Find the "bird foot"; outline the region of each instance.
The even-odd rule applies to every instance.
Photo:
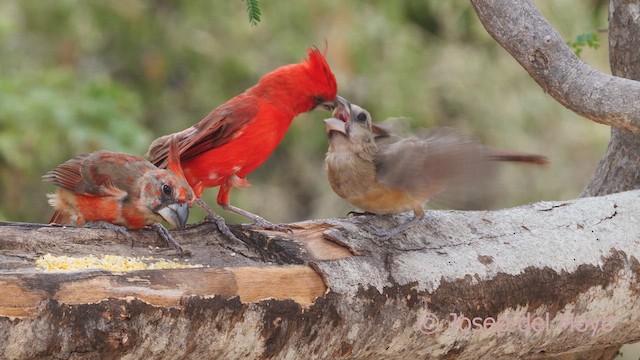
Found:
[[[396,228],[390,229],[391,230],[378,227],[372,227],[367,231],[371,234],[379,241],[386,241],[393,237],[401,232],[396,231],[395,232]]]
[[[210,221],[215,223],[218,229],[225,237],[225,238],[231,247],[227,247],[227,248],[236,252],[240,252],[240,248],[246,249],[246,244],[241,240],[234,234],[233,234],[223,218],[215,213],[215,217],[210,214],[205,218],[206,221]]]
[[[191,256],[191,252],[187,250],[185,251],[177,241],[171,235],[167,229],[163,227],[160,223],[156,223],[152,225],[151,224],[151,228],[156,231],[156,233],[168,243],[168,245],[172,247],[180,252],[180,256]]]
[[[374,236],[380,241],[386,241],[397,235],[401,234],[413,226],[422,221],[423,217],[413,217],[413,218],[390,229],[386,229],[378,227],[371,227],[369,231]]]
[[[289,227],[285,225],[272,223],[258,216],[253,219],[253,223],[248,226],[255,228],[261,228],[267,230],[282,232],[293,234],[293,230]]]
[[[132,236],[126,227],[102,221],[97,221],[95,222],[88,222],[83,225],[84,228],[99,229],[104,229],[111,230],[119,234],[123,235],[126,239],[131,241],[132,248],[134,244]]]
[[[253,259],[256,258],[245,252],[249,249],[248,245],[233,234],[222,217],[212,212],[204,219],[207,221],[211,221],[215,223],[220,232],[224,235],[227,241],[227,245],[221,245],[234,254],[239,254],[249,259]]]
[[[228,204],[224,205],[221,205],[223,209],[245,217],[253,222],[249,227],[254,227],[261,228],[266,230],[270,230],[291,233],[289,234],[293,234],[292,229],[287,226],[280,224],[274,224],[257,215],[237,207]]]
[[[205,211],[207,215],[205,219],[207,221],[211,221],[215,223],[219,231],[224,235],[226,239],[229,244],[227,248],[235,252],[242,253],[241,248],[247,248],[247,245],[242,241],[234,234],[231,231],[222,217],[214,212],[201,198],[197,198],[194,204],[200,207]]]

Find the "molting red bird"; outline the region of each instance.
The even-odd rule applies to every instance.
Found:
[[[80,155],[60,165],[43,176],[43,180],[60,187],[55,193],[48,195],[50,204],[56,209],[50,223],[84,225],[88,223],[99,223],[103,227],[110,228],[131,237],[125,229],[138,229],[152,225],[159,235],[179,250],[183,250],[160,223],[165,220],[170,224],[181,229],[185,226],[189,212],[189,208],[195,200],[195,196],[182,171],[178,154],[177,141],[169,141],[168,164],[167,169],[159,169],[141,156],[103,151]]]

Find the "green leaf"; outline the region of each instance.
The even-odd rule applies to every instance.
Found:
[[[245,0],[247,8],[247,13],[249,17],[249,21],[252,25],[256,25],[260,22],[261,18],[261,13],[259,5],[259,0]]]
[[[575,52],[577,56],[580,56],[584,48],[587,47],[594,49],[598,49],[600,45],[600,40],[599,35],[595,32],[587,32],[589,33],[584,33],[577,36],[575,40],[571,40],[567,41],[567,45]]]

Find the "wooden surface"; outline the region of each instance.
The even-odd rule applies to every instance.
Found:
[[[241,254],[231,250],[210,222],[171,232],[193,255],[189,262],[205,268],[123,272],[85,271],[66,273],[44,273],[35,269],[33,261],[43,253],[74,255],[103,254],[162,257],[154,246],[164,246],[152,231],[134,232],[134,246],[106,230],[64,228],[33,224],[1,224],[0,231],[0,358],[71,358],[75,359],[138,358],[271,358],[294,359],[305,353],[318,358],[480,358],[538,358],[557,354],[568,360],[578,351],[593,351],[640,339],[640,306],[637,302],[640,272],[639,191],[571,201],[538,203],[511,209],[484,212],[428,211],[426,220],[403,235],[382,243],[367,231],[373,226],[392,226],[410,215],[316,220],[292,224],[293,234],[259,231],[236,225],[231,229],[249,245]],[[513,328],[500,333],[483,329],[471,330],[454,322],[452,316],[487,319],[548,319],[548,325],[540,331]],[[583,331],[559,326],[568,315],[612,323],[611,328]]]

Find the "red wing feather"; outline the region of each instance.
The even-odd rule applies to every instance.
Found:
[[[180,160],[184,161],[221,146],[238,136],[240,130],[254,118],[258,111],[257,98],[242,94],[215,109],[197,124],[183,131],[156,139],[150,146],[147,156],[153,164],[161,168],[166,168],[168,164],[167,156],[171,137],[176,136],[179,144]]]

